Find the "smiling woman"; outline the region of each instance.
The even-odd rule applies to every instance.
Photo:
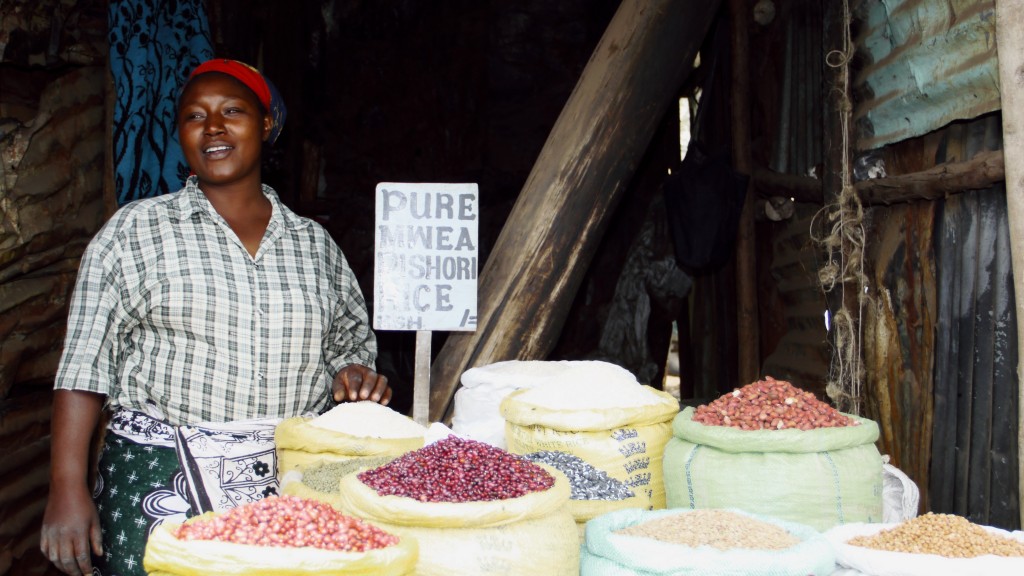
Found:
[[[271,217],[271,203],[263,194],[260,167],[262,145],[269,137],[274,122],[266,111],[267,107],[248,86],[226,72],[215,70],[205,71],[200,68],[200,72],[193,75],[184,89],[179,103],[178,118],[179,140],[187,162],[197,179],[198,185],[213,206],[224,218],[251,255],[255,255]]]
[[[375,371],[376,339],[369,325],[365,301],[344,255],[322,226],[291,211],[261,179],[261,148],[279,134],[286,114],[271,84],[256,70],[238,61],[216,60],[203,63],[192,73],[179,98],[177,119],[181,148],[192,172],[181,191],[130,203],[117,212],[89,244],[82,261],[70,308],[66,343],[56,378],[52,424],[51,485],[40,541],[41,550],[64,574],[145,574],[141,561],[148,536],[169,511],[186,515],[223,510],[277,493],[272,430],[282,419],[322,412],[341,401],[366,400],[387,404],[393,394],[386,378]],[[217,454],[192,450],[195,430],[216,430],[229,439],[252,438],[229,452],[246,468],[210,478],[193,475],[199,459],[217,459]],[[104,408],[111,410],[94,504],[86,483],[90,436]],[[146,506],[158,501],[173,506]]]

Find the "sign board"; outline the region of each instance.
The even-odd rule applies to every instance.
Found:
[[[424,183],[385,183],[376,186],[374,305],[373,328],[379,330],[449,331],[471,331],[476,330],[478,262],[478,184]]]

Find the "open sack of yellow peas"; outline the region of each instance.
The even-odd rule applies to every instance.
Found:
[[[867,523],[853,523],[832,528],[824,534],[836,550],[837,574],[864,574],[872,576],[953,576],[982,575],[1024,575],[1024,531],[1011,532],[993,527],[975,524],[960,516],[930,513],[898,523],[875,524]]]
[[[209,513],[187,520],[184,524],[165,523],[155,528],[148,541],[142,565],[151,576],[299,576],[303,575],[334,576],[374,575],[397,576],[413,574],[418,552],[415,540],[398,536],[357,518],[345,515],[323,502],[286,495],[267,498],[220,513]]]

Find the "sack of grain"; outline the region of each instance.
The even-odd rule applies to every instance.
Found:
[[[822,535],[808,526],[745,513],[737,510],[666,510],[648,511],[628,509],[605,514],[587,522],[585,542],[581,552],[581,576],[622,576],[660,574],[685,574],[693,576],[822,576],[831,574],[835,566],[833,548]]]
[[[976,524],[956,515],[930,513],[897,523],[854,523],[832,528],[824,534],[836,551],[837,565],[842,569],[870,576],[940,576],[1024,574],[1024,531],[1012,532],[993,527]]]
[[[275,429],[275,441],[278,460],[278,475],[284,485],[287,473],[294,471],[302,471],[317,464],[365,457],[396,456],[423,446],[426,428],[406,416],[376,402],[363,401],[351,403],[343,403],[316,417],[296,417],[283,420]]]
[[[465,371],[460,378],[461,385],[453,397],[452,431],[461,436],[484,442],[503,449],[507,447],[505,440],[505,423],[499,411],[501,401],[509,394],[517,390],[540,385],[573,366],[569,361],[555,362],[532,360],[508,360],[471,368]]]
[[[362,518],[393,533],[416,540],[420,550],[416,571],[417,576],[500,576],[524,574],[559,576],[577,575],[579,570],[579,544],[573,519],[566,506],[569,496],[568,480],[555,469],[542,467],[485,443],[452,436],[411,452],[379,468],[349,475],[342,479],[338,507],[347,514]]]
[[[882,520],[882,458],[875,445],[880,430],[872,420],[847,415],[856,425],[809,429],[767,429],[747,430],[724,425],[708,425],[694,420],[695,408],[687,407],[673,420],[673,434],[664,451],[664,478],[668,508],[733,508],[808,525],[820,531],[848,522],[877,522]]]
[[[917,516],[920,503],[920,492],[915,482],[900,469],[890,464],[888,455],[883,455],[883,512],[882,523],[896,523],[912,519]]]
[[[183,524],[163,523],[155,528],[148,538],[143,564],[149,576],[186,576],[236,574],[251,576],[356,576],[400,576],[412,574],[418,557],[417,543],[411,538],[397,536],[353,517],[345,516],[325,504],[286,496],[269,498],[221,513],[209,513],[190,519]]]
[[[570,499],[570,507],[576,520],[582,524],[597,515],[613,510],[627,508],[659,509],[666,505],[662,473],[662,458],[665,445],[671,437],[671,420],[679,411],[678,401],[669,394],[638,383],[627,371],[625,377],[600,371],[587,378],[574,378],[512,393],[501,403],[501,412],[506,422],[506,438],[510,452],[523,455],[531,455],[538,452],[558,452],[575,457],[633,491],[629,498],[595,499]]]
[[[350,474],[381,466],[393,460],[398,455],[353,457],[347,459],[318,462],[302,470],[291,470],[282,477],[280,485],[282,494],[314,499],[328,503],[337,508],[340,508],[340,482],[342,478]]]

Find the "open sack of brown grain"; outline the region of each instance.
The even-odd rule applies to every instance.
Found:
[[[585,539],[581,554],[581,576],[637,576],[655,574],[684,574],[692,576],[829,576],[835,568],[833,548],[819,532],[808,526],[733,510],[686,510],[676,509],[647,511],[634,508],[607,513],[587,522]]]
[[[900,523],[854,523],[832,528],[824,534],[835,548],[837,564],[844,570],[856,570],[850,573],[872,576],[944,576],[1024,574],[1024,531],[1013,532],[973,523],[958,515],[929,513]]]

